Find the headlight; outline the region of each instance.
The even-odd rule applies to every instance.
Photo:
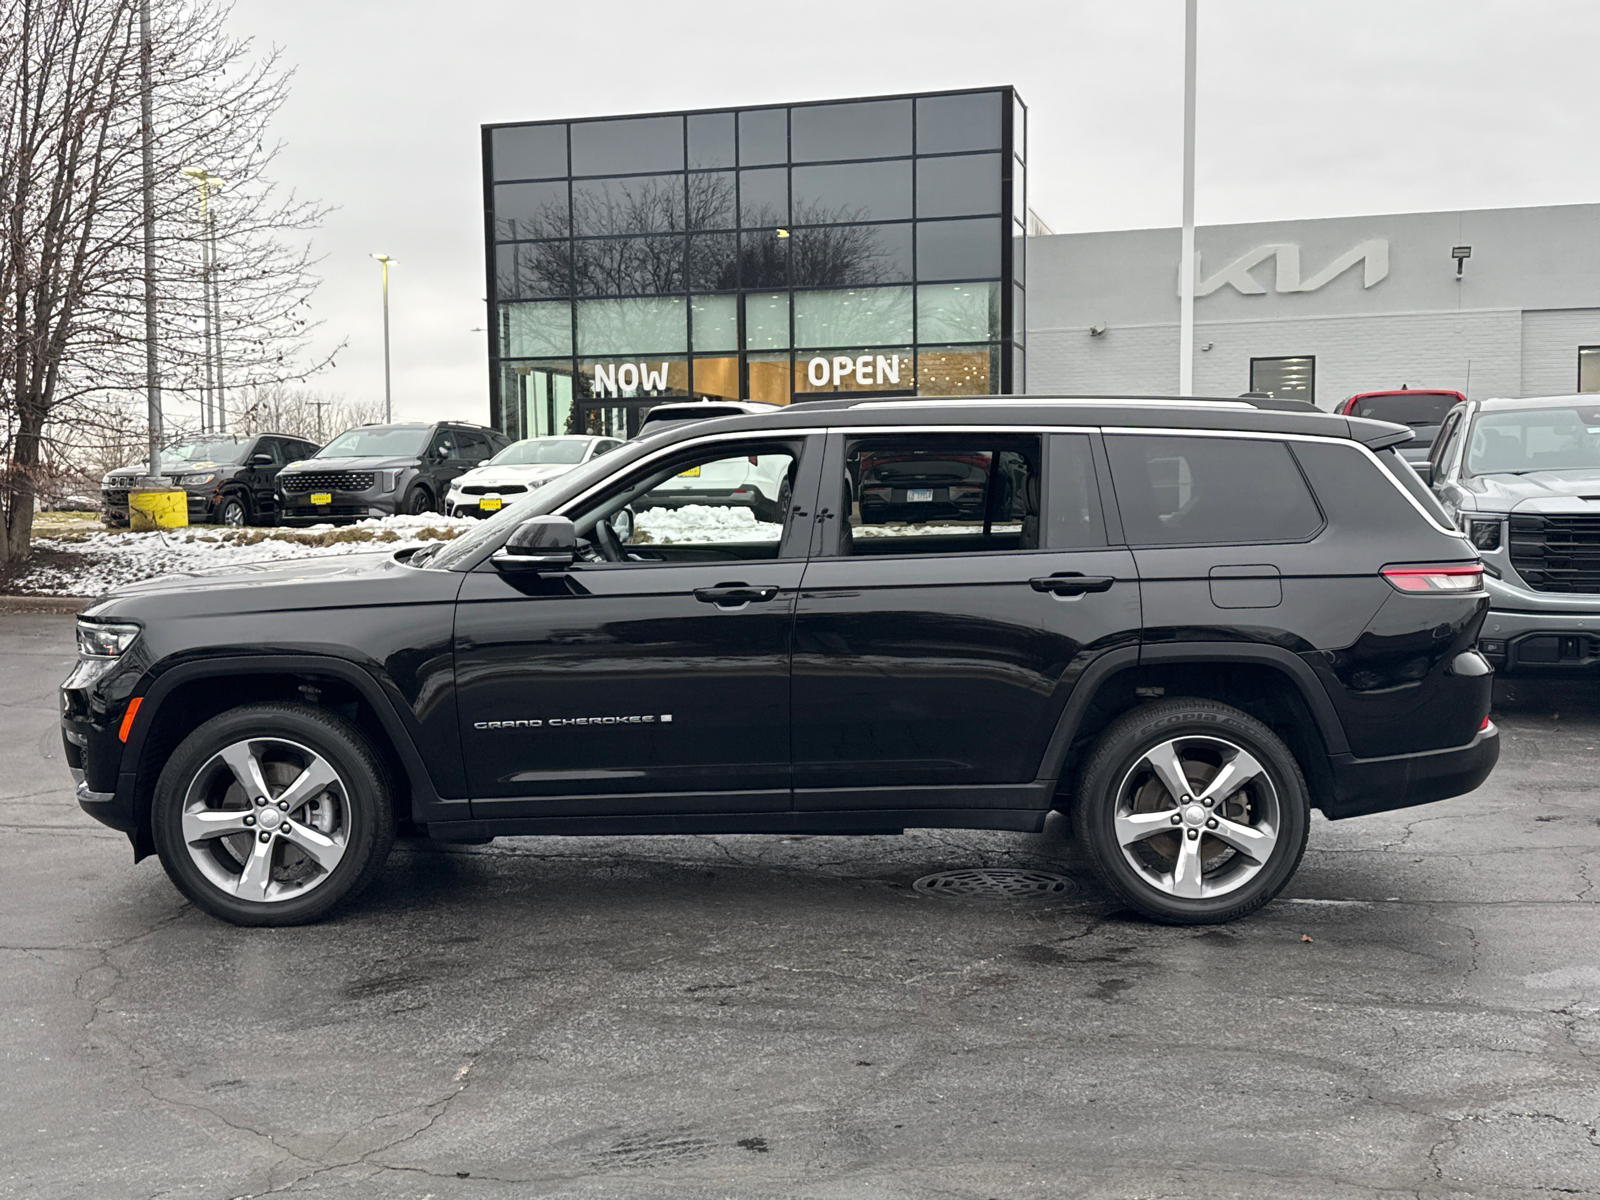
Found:
[[[1479,551],[1493,551],[1501,546],[1501,519],[1496,518],[1469,518],[1466,523],[1469,539]]]
[[[383,469],[374,472],[376,490],[387,492],[394,490],[397,485],[400,471],[395,469]]]
[[[527,486],[530,491],[537,489],[545,485],[548,480],[544,479],[534,479],[528,481]]]
[[[114,480],[109,474],[104,476],[101,481],[101,488],[111,488],[114,484]]]
[[[183,486],[202,486],[211,483],[216,477],[216,473],[198,473],[181,476],[179,483]]]
[[[117,658],[130,648],[140,633],[140,626],[128,624],[99,623],[80,621],[76,627],[80,654],[87,657],[104,658]]]

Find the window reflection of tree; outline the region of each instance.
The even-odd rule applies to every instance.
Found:
[[[1000,297],[998,284],[949,285],[923,286],[919,309],[919,339],[923,342],[950,342],[987,341],[997,336],[1000,325]]]
[[[777,230],[783,223],[776,209],[757,210],[743,235],[696,232],[689,242],[687,272],[682,231],[725,228],[733,222],[734,190],[730,173],[688,175],[687,210],[680,187],[683,178],[599,181],[604,185],[574,190],[572,218],[581,240],[567,240],[567,204],[549,201],[528,214],[497,222],[503,233],[528,240],[501,257],[498,285],[502,298],[563,295],[610,296],[770,288],[862,286],[904,281],[908,275],[900,249],[887,243],[881,226],[842,223],[861,220],[866,210],[809,206],[796,209],[794,237],[778,237]]]

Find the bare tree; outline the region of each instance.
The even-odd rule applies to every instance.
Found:
[[[323,444],[346,429],[382,420],[383,404],[377,400],[352,402],[338,394],[332,395],[312,389],[274,382],[246,389],[238,406],[235,427],[237,432],[249,434],[269,432],[287,434]]]
[[[0,220],[4,221],[0,281],[0,562],[27,555],[36,490],[45,461],[120,438],[143,383],[143,264],[141,259],[137,7],[133,0],[11,0],[0,8]],[[212,196],[218,246],[221,354],[230,388],[302,379],[332,359],[308,355],[312,328],[307,305],[316,283],[303,234],[321,217],[322,208],[281,191],[268,177],[278,146],[267,137],[270,121],[286,97],[290,76],[274,51],[257,57],[249,41],[228,36],[224,0],[151,0],[155,83],[154,134],[158,168],[156,270],[164,396],[176,406],[177,429],[203,388],[203,313],[198,196],[182,169],[197,166],[224,180],[222,197]]]

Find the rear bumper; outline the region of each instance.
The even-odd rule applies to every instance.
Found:
[[[1329,757],[1334,779],[1333,795],[1321,809],[1332,820],[1415,806],[1468,793],[1482,784],[1497,763],[1499,751],[1499,730],[1491,721],[1471,742],[1463,746],[1415,754],[1363,759],[1345,753]]]

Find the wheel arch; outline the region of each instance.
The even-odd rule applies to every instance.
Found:
[[[1078,771],[1101,732],[1119,716],[1151,698],[1193,697],[1229,704],[1262,721],[1284,741],[1300,763],[1315,807],[1323,809],[1334,797],[1334,780],[1329,755],[1348,753],[1348,743],[1332,702],[1310,666],[1290,651],[1276,646],[1203,643],[1169,643],[1108,652],[1089,666],[1075,688],[1041,763],[1040,778],[1055,782],[1057,807],[1070,808]]]
[[[124,749],[117,787],[118,798],[132,810],[136,861],[154,852],[150,817],[156,782],[166,761],[183,738],[211,718],[236,707],[259,702],[286,701],[324,707],[352,722],[368,739],[385,770],[396,815],[403,820],[425,820],[443,804],[400,708],[378,680],[355,664],[325,656],[230,656],[182,664],[164,671],[142,693],[139,711]],[[226,688],[216,686],[225,677]]]

